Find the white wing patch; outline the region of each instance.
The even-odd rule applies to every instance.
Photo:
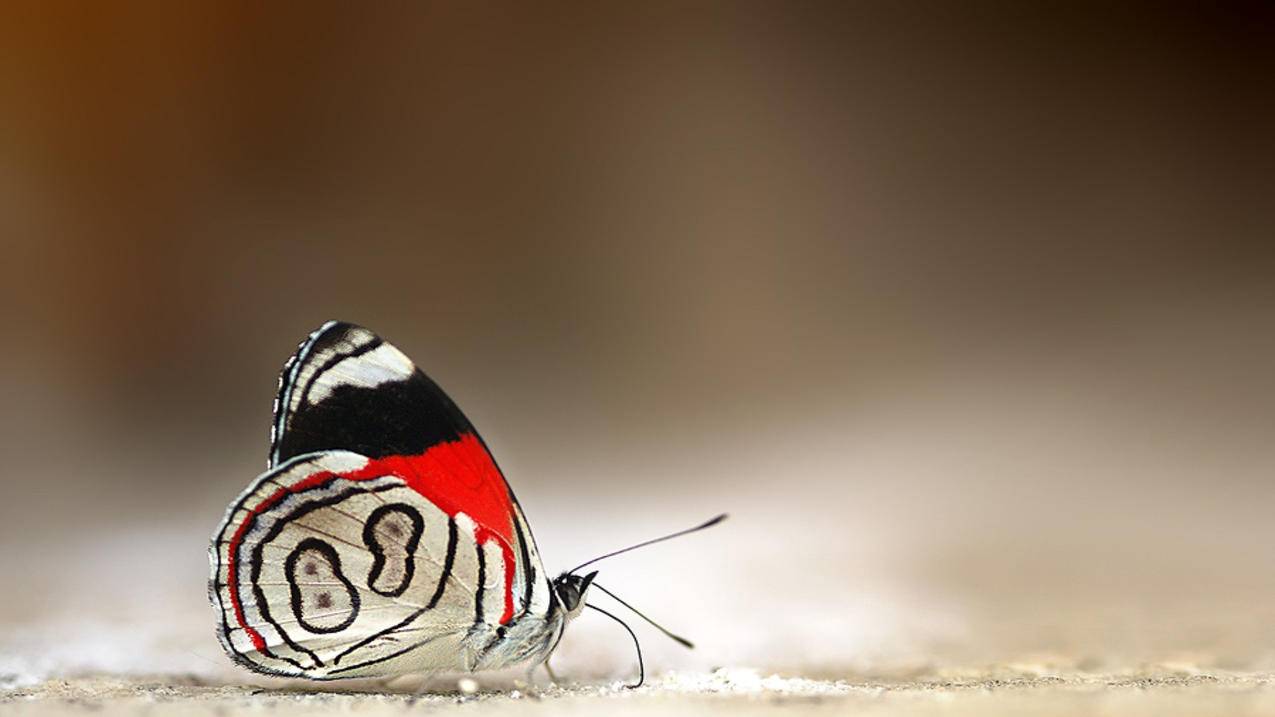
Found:
[[[484,559],[484,578],[481,600],[481,613],[484,619],[491,621],[498,619],[504,608],[504,588],[505,580],[504,553],[495,541],[489,540],[482,544]]]
[[[398,349],[365,328],[329,321],[312,333],[289,360],[280,376],[280,385],[274,406],[275,420],[271,427],[272,464],[278,462],[277,450],[282,437],[289,426],[289,418],[305,404],[313,405],[328,399],[339,385],[351,385],[370,388],[386,383],[412,378],[416,368],[412,361]]]
[[[369,352],[346,358],[309,379],[308,386],[304,400],[312,405],[327,399],[336,387],[347,384],[369,387],[410,378],[415,370],[415,366],[406,355],[390,344],[383,343]]]

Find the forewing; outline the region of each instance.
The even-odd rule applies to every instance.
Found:
[[[452,441],[467,433],[474,433],[473,426],[444,392],[422,372],[401,351],[367,329],[335,320],[325,324],[308,337],[284,366],[276,398],[269,465],[274,466],[295,456],[322,450],[348,450],[373,458],[395,455],[416,455],[441,442]]]

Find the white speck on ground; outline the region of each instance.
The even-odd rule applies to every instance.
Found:
[[[831,681],[802,678],[787,678],[776,675],[763,676],[758,670],[743,668],[720,668],[710,673],[677,672],[668,674],[656,682],[656,686],[665,690],[684,693],[746,695],[769,694],[780,696],[831,696],[845,694],[854,688],[842,681]]]

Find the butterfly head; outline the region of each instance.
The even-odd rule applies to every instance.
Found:
[[[570,619],[578,616],[584,607],[585,594],[596,576],[598,571],[594,571],[582,576],[564,572],[553,581],[554,592]]]

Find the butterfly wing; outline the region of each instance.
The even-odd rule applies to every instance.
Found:
[[[414,490],[403,466],[343,451],[327,451],[298,457],[261,476],[230,507],[214,539],[212,598],[220,613],[219,634],[233,659],[255,670],[277,675],[334,678],[458,667],[459,639],[473,625],[474,600],[488,580],[477,571],[476,543],[462,539],[465,519],[448,516]]]
[[[392,455],[418,455],[437,444],[454,441],[465,435],[478,435],[454,402],[401,351],[365,328],[342,322],[327,322],[302,342],[281,373],[274,411],[269,467],[274,467],[292,457],[321,450],[344,449],[374,458]]]
[[[213,543],[213,598],[220,611],[223,644],[234,659],[258,671],[323,679],[473,667],[474,653],[464,648],[467,637],[499,630],[527,613],[543,614],[551,602],[533,537],[510,489],[475,429],[446,394],[395,347],[359,326],[331,321],[312,334],[284,367],[276,402],[269,471],[252,484],[229,509]]]

